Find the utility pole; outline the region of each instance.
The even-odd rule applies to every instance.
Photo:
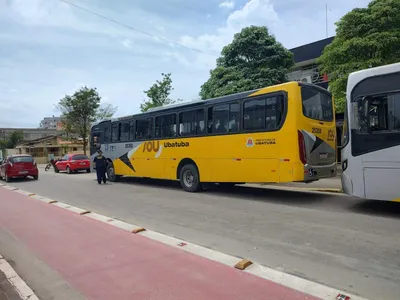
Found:
[[[329,34],[328,31],[328,5],[326,2],[326,37],[327,39]]]

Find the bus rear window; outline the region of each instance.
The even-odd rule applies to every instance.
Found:
[[[317,89],[312,88],[308,87],[302,87],[301,90],[302,99],[303,115],[311,119],[323,121],[333,121],[333,111],[332,98],[330,94],[322,92]]]

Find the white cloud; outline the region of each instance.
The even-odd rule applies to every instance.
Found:
[[[235,5],[233,1],[226,0],[228,1],[225,1],[219,4],[220,9],[221,8],[232,9],[236,6]]]
[[[127,48],[130,49],[132,49],[132,43],[129,39],[125,39],[122,41],[122,45]]]
[[[198,54],[196,61],[202,65],[198,67],[212,68],[215,64],[215,60],[224,46],[232,41],[234,34],[246,27],[253,25],[261,25],[274,24],[279,21],[278,15],[274,8],[273,4],[268,0],[251,0],[245,4],[244,7],[233,12],[229,15],[223,27],[218,28],[214,34],[203,34],[196,37],[185,35],[180,38],[180,42],[184,45],[188,47],[200,50],[207,53],[213,54],[214,56],[203,54]]]

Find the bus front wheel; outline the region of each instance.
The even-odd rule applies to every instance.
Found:
[[[108,164],[106,169],[108,180],[112,182],[118,182],[120,180],[121,176],[115,174],[115,170],[113,164],[109,163],[111,164]]]
[[[182,187],[185,191],[192,192],[196,192],[200,190],[201,190],[201,186],[199,173],[197,167],[192,164],[188,164],[184,166],[183,166],[180,173],[180,183]]]

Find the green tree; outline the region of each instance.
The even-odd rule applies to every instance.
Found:
[[[7,141],[5,140],[0,140],[0,151],[3,150],[5,150],[7,147]]]
[[[22,130],[16,130],[9,134],[7,138],[7,142],[5,144],[8,149],[12,149],[16,147],[22,140],[23,142],[24,135]]]
[[[170,94],[173,90],[172,84],[171,73],[166,74],[162,72],[162,80],[157,80],[149,89],[143,92],[146,94],[147,98],[140,106],[141,112],[145,112],[151,108],[162,106],[175,103],[181,99],[175,100],[169,98]]]
[[[334,96],[337,109],[340,113],[344,110],[346,99],[346,91],[347,81],[349,74],[355,71],[397,62],[400,61],[400,0],[375,0],[370,2],[367,8],[357,8],[344,15],[337,23],[336,36],[333,42],[325,48],[323,54],[319,60],[321,72],[329,74],[329,83],[330,89]]]
[[[86,155],[86,149],[90,132],[91,124],[96,121],[106,118],[112,117],[117,108],[110,105],[101,106],[101,98],[95,88],[88,88],[86,86],[76,91],[73,95],[67,95],[59,101],[58,108],[64,117],[64,124],[67,128],[69,133],[76,133],[83,141],[84,152]]]
[[[72,124],[68,122],[67,118],[64,117],[66,116],[63,116],[61,122],[62,129],[64,134],[66,135],[66,139],[69,140],[72,134],[74,134],[73,127],[72,129]]]
[[[269,34],[268,28],[264,26],[250,26],[235,34],[232,42],[223,48],[221,55],[217,60],[216,68],[210,71],[210,78],[201,86],[200,97],[206,99],[269,86],[285,82],[287,81],[287,74],[294,65],[293,54],[276,41],[275,37]]]

